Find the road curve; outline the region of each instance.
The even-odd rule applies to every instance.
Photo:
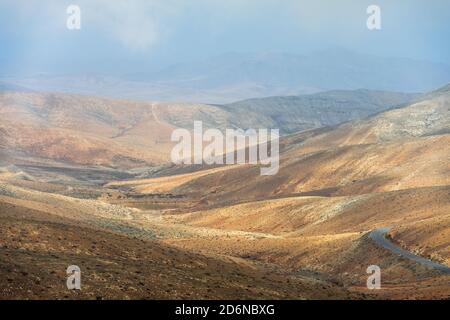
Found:
[[[390,251],[395,254],[396,254],[413,261],[440,271],[447,274],[450,274],[450,267],[445,265],[434,262],[433,261],[417,255],[405,250],[398,246],[394,244],[386,238],[386,234],[391,228],[380,228],[370,232],[369,237],[371,239],[378,245]]]

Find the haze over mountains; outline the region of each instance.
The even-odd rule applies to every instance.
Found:
[[[59,284],[67,265],[76,262],[85,268],[85,289],[78,298],[232,298],[238,295],[247,298],[412,298],[449,298],[448,275],[400,257],[372,242],[368,235],[377,228],[392,227],[388,234],[390,241],[410,252],[445,265],[450,263],[449,169],[450,149],[450,85],[423,94],[361,89],[327,91],[313,94],[252,99],[223,104],[144,102],[60,93],[45,93],[29,90],[14,84],[3,84],[0,94],[0,228],[0,271],[9,281],[0,285],[0,297],[53,298],[69,297]],[[204,122],[204,128],[281,128],[280,167],[275,176],[261,176],[258,165],[216,166],[176,166],[170,163],[171,133],[177,128],[191,129],[195,120]],[[371,264],[383,265],[384,291],[369,292],[365,289],[366,267]],[[36,277],[27,291],[21,290],[23,273]],[[108,279],[115,279],[113,287],[104,286]]]
[[[195,62],[180,63],[154,71],[120,75],[67,75],[47,74],[4,77],[5,81],[39,91],[76,93],[80,94],[152,101],[168,101],[214,103],[223,104],[245,99],[273,96],[295,95],[340,89],[344,90],[365,89],[406,92],[426,92],[446,84],[450,76],[450,67],[444,64],[400,58],[377,57],[337,48],[305,55],[281,53],[230,53]]]
[[[107,299],[259,299],[450,299],[450,42],[445,40],[450,33],[448,0],[381,1],[377,5],[365,1],[293,0],[188,1],[142,0],[120,1],[82,0],[72,4],[65,1],[44,1],[0,1],[0,271],[0,299],[102,300]],[[81,269],[81,290],[67,290],[68,265]],[[381,269],[381,289],[372,291],[369,280],[377,277],[374,265]],[[211,157],[228,161],[210,164]]]

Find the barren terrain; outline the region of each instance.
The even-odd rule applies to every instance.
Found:
[[[187,127],[198,117],[220,128],[237,123],[226,109],[216,106],[134,102],[66,95],[8,92],[0,95],[0,299],[234,299],[450,299],[450,275],[395,254],[378,245],[368,236],[372,230],[389,227],[388,240],[407,251],[444,265],[450,266],[450,92],[448,86],[418,98],[409,104],[358,120],[283,136],[280,142],[280,170],[276,176],[261,176],[258,165],[208,166],[175,166],[168,163],[171,146],[170,135],[174,128]],[[68,291],[65,286],[68,265],[79,265],[82,271],[82,291]],[[382,290],[368,290],[366,268],[374,264],[380,266],[382,273]],[[267,113],[252,124],[267,125]],[[246,111],[258,116],[257,108]]]

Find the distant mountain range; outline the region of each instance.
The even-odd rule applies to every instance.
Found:
[[[129,74],[121,76],[85,75],[80,76],[44,74],[23,78],[8,78],[3,80],[9,83],[41,91],[77,93],[81,94],[140,100],[197,102],[222,104],[252,98],[306,94],[330,90],[353,90],[363,88],[375,90],[410,92],[426,92],[446,84],[450,79],[450,67],[444,64],[400,58],[387,58],[361,54],[342,49],[334,49],[307,55],[280,53],[229,53],[213,57],[203,61],[182,63],[163,68],[159,71]]]
[[[33,91],[27,88],[9,83],[0,81],[0,92],[3,91],[9,91],[26,92],[30,92]]]

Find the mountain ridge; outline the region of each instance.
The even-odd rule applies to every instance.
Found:
[[[211,104],[225,104],[244,99],[277,96],[307,94],[330,90],[354,90],[360,88],[375,90],[410,92],[427,92],[448,82],[450,78],[450,67],[445,64],[401,58],[378,57],[342,49],[333,49],[309,54],[290,54],[279,52],[237,53],[215,56],[199,61],[180,63],[162,68],[158,71],[121,75],[59,75],[45,74],[1,79],[12,84],[27,87],[36,91],[59,92],[106,96],[114,98],[126,98],[144,101],[185,102]]]

